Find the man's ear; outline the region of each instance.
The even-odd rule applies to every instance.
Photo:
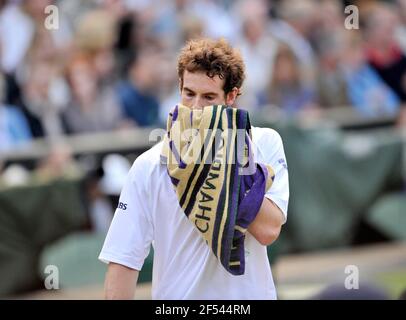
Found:
[[[226,99],[226,105],[232,106],[237,98],[239,91],[240,90],[236,87],[234,87],[228,94],[227,92]]]

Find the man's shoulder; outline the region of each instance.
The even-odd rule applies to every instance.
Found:
[[[262,146],[264,145],[266,146],[275,147],[275,145],[281,145],[282,143],[282,139],[279,133],[275,130],[271,128],[259,127],[252,127],[252,134],[253,142],[258,145]]]
[[[284,158],[284,149],[282,139],[279,133],[275,130],[271,128],[256,127],[252,127],[252,136],[253,144],[255,149],[255,153],[257,153],[260,160],[268,162],[275,160],[277,158]]]
[[[129,173],[133,175],[137,174],[141,174],[146,177],[150,176],[153,171],[161,165],[160,160],[160,156],[163,142],[161,141],[150,148],[138,156],[133,163],[132,167]]]
[[[163,141],[160,141],[141,154],[139,156],[136,160],[136,162],[139,158],[142,161],[147,162],[151,164],[155,164],[159,163],[160,156],[163,144]]]

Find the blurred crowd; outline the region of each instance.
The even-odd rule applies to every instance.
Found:
[[[107,231],[114,210],[105,195],[118,195],[131,163],[121,155],[109,155],[103,159],[98,171],[96,166],[88,172],[73,157],[70,150],[61,144],[37,163],[34,172],[17,165],[2,166],[1,155],[37,138],[45,138],[57,145],[61,138],[69,135],[120,130],[137,127],[165,127],[168,113],[180,99],[176,67],[179,50],[189,39],[200,37],[225,38],[242,52],[246,68],[246,78],[236,106],[247,110],[252,114],[278,113],[288,118],[316,116],[322,111],[337,108],[350,110],[364,118],[393,118],[399,126],[406,126],[406,0],[127,0],[0,0],[0,185],[14,186],[26,184],[28,180],[43,182],[62,176],[75,177],[88,174],[86,192],[89,199],[92,225],[97,230]],[[46,20],[52,15],[56,29],[47,27]],[[358,10],[344,11],[350,5],[355,5]],[[58,10],[44,10],[51,5]]]
[[[348,1],[326,0],[173,0],[72,0],[68,1],[46,0],[0,0],[0,152],[37,137],[55,138],[71,134],[124,129],[139,126],[165,126],[168,111],[180,100],[176,66],[177,52],[188,39],[203,36],[218,38],[224,37],[241,50],[246,64],[247,77],[237,106],[254,113],[258,111],[279,110],[288,117],[333,107],[352,108],[363,117],[394,116],[401,122],[405,117],[402,106],[406,100],[406,0],[381,1],[375,0],[351,1],[359,10],[359,25],[356,17],[349,17],[354,11],[345,11]],[[57,7],[57,28],[47,29],[45,22],[52,12],[44,10],[49,4]],[[346,26],[348,18],[357,29]]]

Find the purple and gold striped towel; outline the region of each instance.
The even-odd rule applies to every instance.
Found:
[[[271,187],[274,177],[274,173],[271,167],[254,162],[250,122],[247,111],[220,105],[207,106],[202,109],[194,110],[178,104],[169,115],[167,123],[167,135],[165,136],[161,155],[161,161],[166,164],[168,173],[176,192],[180,206],[188,218],[198,230],[215,255],[227,271],[234,275],[244,274],[245,267],[244,246],[245,235],[249,225],[255,218],[263,201],[265,192]]]

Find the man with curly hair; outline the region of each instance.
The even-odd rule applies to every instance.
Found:
[[[105,284],[105,295],[107,299],[133,299],[139,272],[153,244],[154,249],[152,299],[273,299],[277,297],[266,248],[278,238],[282,225],[286,222],[289,191],[287,166],[281,138],[275,129],[252,127],[246,122],[250,133],[247,139],[256,147],[255,156],[256,162],[263,163],[255,173],[246,177],[235,175],[235,179],[229,178],[233,173],[231,168],[226,174],[219,163],[189,166],[181,160],[175,167],[161,163],[165,147],[176,156],[176,142],[169,140],[176,121],[192,125],[198,121],[201,130],[206,117],[211,127],[215,122],[218,128],[242,128],[238,119],[248,119],[247,113],[235,107],[235,101],[240,94],[245,75],[244,64],[239,51],[229,45],[225,40],[200,39],[189,41],[181,51],[178,61],[178,71],[181,100],[168,116],[168,137],[138,157],[133,164],[121,194],[118,206],[99,258],[109,264]],[[231,225],[230,233],[223,227]],[[210,206],[215,198],[217,205]],[[226,146],[233,146],[232,142]]]

